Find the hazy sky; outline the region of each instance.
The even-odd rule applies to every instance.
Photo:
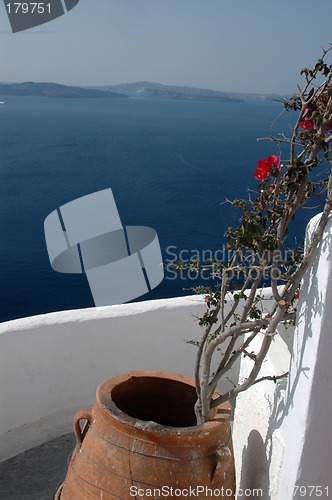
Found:
[[[261,93],[292,93],[300,79],[299,72],[302,67],[312,65],[321,53],[321,46],[327,47],[332,40],[332,0],[290,0],[80,0],[79,4],[65,15],[40,27],[15,34],[11,32],[3,1],[0,5],[0,33],[1,81],[50,81],[72,85],[92,85],[113,84],[143,80],[169,84],[203,87],[218,90]]]

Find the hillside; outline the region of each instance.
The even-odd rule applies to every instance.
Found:
[[[253,94],[243,93],[227,92],[184,86],[166,85],[150,82],[135,82],[131,83],[126,83],[115,85],[110,85],[91,87],[90,88],[107,91],[121,92],[131,97],[137,97],[159,99],[171,99],[194,100],[233,102],[243,103],[248,100],[270,100],[280,98],[278,95],[264,94]]]
[[[263,94],[246,94],[217,91],[213,90],[184,86],[166,85],[150,82],[137,82],[114,85],[109,85],[88,87],[68,86],[50,82],[26,82],[22,83],[0,83],[0,96],[36,96],[56,98],[119,98],[132,97],[150,99],[162,99],[196,101],[209,101],[238,103],[242,103],[249,100],[267,100],[280,99],[280,96]]]
[[[95,89],[90,89],[78,87],[61,85],[56,83],[36,82],[26,82],[22,83],[0,83],[0,96],[36,96],[56,98],[123,98],[128,96],[111,91],[106,91]]]

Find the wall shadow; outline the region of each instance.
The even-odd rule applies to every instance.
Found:
[[[264,500],[270,500],[269,465],[270,465],[266,455],[266,444],[263,440],[261,434],[256,430],[252,430],[249,435],[247,445],[243,448],[242,457],[242,471],[246,471],[245,475],[242,474],[240,487],[243,491],[247,490],[252,492],[251,496],[244,496],[251,500],[257,499]],[[258,490],[262,493],[258,496],[253,493]]]
[[[308,340],[313,336],[313,319],[317,317],[321,317],[321,324],[323,324],[323,317],[326,311],[326,306],[323,302],[323,298],[322,293],[319,288],[318,275],[318,268],[322,273],[322,262],[319,262],[322,255],[325,255],[328,261],[332,261],[332,244],[331,223],[332,219],[330,218],[325,229],[326,233],[320,245],[315,250],[309,267],[303,277],[302,281],[298,306],[295,332],[292,350],[291,363],[291,369],[287,386],[282,382],[278,384],[274,395],[273,408],[271,415],[268,434],[272,435],[275,430],[280,428],[285,418],[289,413],[293,405],[294,396],[298,386],[299,381],[302,376],[307,377],[313,367],[309,366],[305,366],[304,357]],[[303,331],[303,337],[301,337],[301,331]],[[326,272],[330,272],[327,267]],[[296,366],[294,362],[296,359]]]
[[[323,289],[319,281],[318,271],[325,272],[324,263],[320,259],[322,255],[326,261],[326,273],[330,273],[330,265],[328,261],[332,261],[332,238],[331,229],[332,218],[330,218],[325,229],[325,235],[319,247],[315,249],[310,265],[303,277],[297,311],[297,322],[291,356],[291,368],[289,379],[277,380],[273,398],[269,400],[271,411],[265,442],[258,430],[252,430],[248,438],[247,446],[243,447],[242,460],[242,472],[240,488],[253,490],[257,488],[262,490],[263,496],[245,498],[260,498],[264,500],[271,500],[271,489],[270,480],[271,464],[273,453],[273,433],[280,428],[294,406],[294,398],[300,380],[303,376],[308,377],[313,367],[307,365],[305,358],[307,343],[314,333],[313,319],[319,317],[322,326],[324,322],[324,316],[328,310],[329,304],[324,304]],[[317,336],[321,333],[316,331]]]

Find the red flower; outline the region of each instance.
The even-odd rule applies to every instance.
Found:
[[[207,295],[204,297],[204,301],[207,303],[211,302],[210,301],[210,297],[211,296]]]
[[[254,173],[255,180],[256,179],[262,181],[264,181],[272,167],[277,167],[279,163],[279,157],[274,155],[272,155],[265,158],[259,159],[257,162],[257,167]]]
[[[300,122],[299,127],[306,130],[312,130],[314,127],[314,122],[308,118],[309,109],[307,108],[306,108],[303,116],[303,120]]]
[[[299,127],[306,130],[312,130],[314,128],[314,124],[313,121],[312,121],[307,118],[305,118],[300,122]]]

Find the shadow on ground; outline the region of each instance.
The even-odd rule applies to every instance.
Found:
[[[15,457],[4,462],[0,463],[0,500],[53,500],[55,494],[58,487],[64,479],[68,465],[68,461],[75,445],[75,438],[73,434],[68,434],[55,439],[49,442],[20,454]]]

